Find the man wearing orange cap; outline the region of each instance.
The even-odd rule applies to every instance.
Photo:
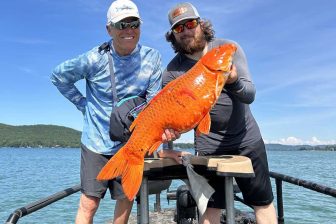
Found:
[[[233,59],[233,68],[215,106],[210,112],[211,120],[210,134],[206,135],[195,136],[195,149],[198,155],[203,156],[230,155],[243,155],[249,157],[252,162],[255,174],[255,178],[236,178],[236,181],[243,195],[245,202],[253,206],[258,224],[270,224],[277,223],[275,209],[273,203],[273,195],[270,181],[267,158],[265,147],[259,128],[250,110],[249,105],[254,101],[255,93],[255,88],[250,75],[245,55],[241,47],[235,42],[228,40],[214,38],[214,31],[210,22],[201,19],[197,10],[191,3],[180,3],[173,7],[168,14],[168,19],[171,26],[166,35],[167,41],[171,43],[172,47],[177,54],[168,65],[166,70],[163,75],[163,84],[164,86],[187,71],[209,50],[217,46],[227,43],[234,43],[237,47],[237,51]],[[225,195],[223,187],[224,183],[223,179],[217,178],[209,178],[209,184],[214,188],[215,192],[211,197],[204,214],[200,219],[200,223],[220,223],[221,209],[225,209]],[[170,157],[179,160],[178,157],[187,153],[170,150],[164,150],[158,154],[162,157]]]

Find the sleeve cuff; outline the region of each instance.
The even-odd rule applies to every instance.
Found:
[[[230,91],[238,91],[242,89],[243,89],[243,84],[240,80],[239,77],[234,83],[228,84],[225,85],[225,88]]]

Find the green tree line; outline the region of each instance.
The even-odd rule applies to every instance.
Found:
[[[76,148],[80,147],[80,140],[81,132],[70,128],[60,126],[52,125],[31,125],[15,126],[3,124],[0,123],[0,147],[72,147]]]
[[[81,132],[67,127],[52,125],[30,125],[14,126],[0,123],[0,147],[63,147],[80,148],[80,140]],[[328,151],[336,151],[336,145],[319,145],[317,146],[303,145],[289,146],[291,145],[270,144],[266,144],[266,150],[282,150],[305,150]],[[174,143],[174,148],[183,150],[184,149],[194,149],[194,143]]]

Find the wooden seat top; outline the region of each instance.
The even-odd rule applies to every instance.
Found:
[[[201,166],[206,166],[208,170],[218,171],[217,172],[218,175],[227,176],[245,176],[247,177],[254,176],[254,173],[251,161],[248,157],[235,155],[224,155],[220,156],[196,156],[192,157],[191,162],[192,165]],[[171,166],[183,166],[179,164],[174,160],[170,158],[160,158],[158,159],[145,159],[144,171],[149,171],[153,169],[163,168]]]

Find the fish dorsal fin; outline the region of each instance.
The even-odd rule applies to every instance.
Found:
[[[137,120],[138,116],[132,123],[129,129],[130,131],[131,132],[132,132],[136,125],[138,118]]]
[[[218,99],[219,95],[220,95],[227,80],[229,73],[225,72],[226,73],[217,75],[216,81],[216,85],[215,94],[216,99]]]
[[[155,150],[157,150],[159,146],[160,146],[162,142],[160,141],[158,141],[154,143],[151,147],[148,152],[150,156]]]
[[[221,90],[219,90],[219,81],[220,75],[217,75],[216,83],[215,96],[217,100],[220,94]]]
[[[211,122],[210,114],[208,112],[205,116],[200,122],[197,127],[196,131],[196,135],[198,136],[202,133],[203,134],[209,134]]]

